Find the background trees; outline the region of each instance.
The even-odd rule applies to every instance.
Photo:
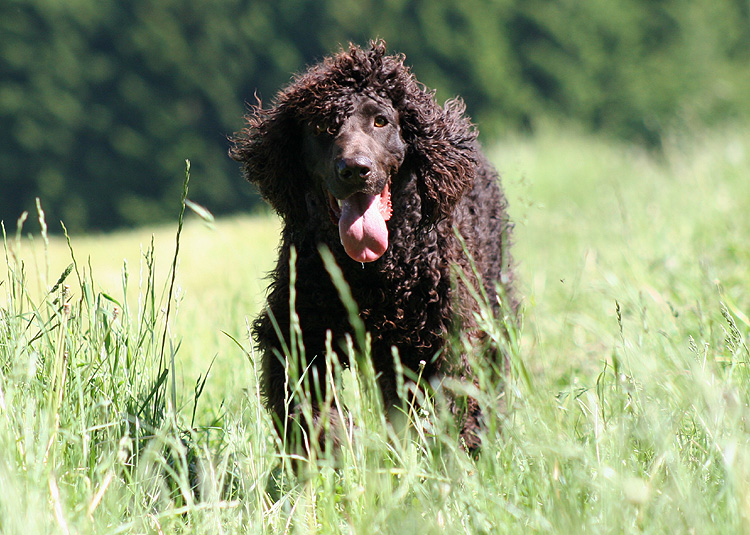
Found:
[[[421,81],[437,89],[439,100],[462,94],[486,142],[508,130],[533,128],[536,118],[549,115],[580,123],[587,128],[657,147],[665,131],[747,118],[750,108],[745,88],[750,87],[750,4],[743,0],[446,0],[206,0],[200,3],[183,0],[67,0],[8,0],[0,4],[0,218],[9,224],[39,196],[51,221],[62,219],[72,229],[101,229],[154,222],[173,215],[186,157],[192,161],[191,197],[217,213],[250,208],[257,200],[226,153],[228,136],[241,127],[245,103],[257,96],[267,103],[294,72],[351,40],[362,43],[375,36],[386,38],[391,50],[404,52]]]

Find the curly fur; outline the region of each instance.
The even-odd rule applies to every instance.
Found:
[[[372,340],[371,354],[386,405],[398,404],[392,347],[398,350],[403,366],[416,372],[425,361],[424,377],[452,374],[472,380],[464,358],[449,351],[447,340],[457,329],[472,330],[471,311],[477,308],[466,289],[451,276],[452,268],[471,273],[469,262],[453,229],[457,229],[477,267],[491,302],[498,300],[495,283],[502,282],[510,309],[515,311],[509,241],[511,227],[497,174],[480,152],[476,130],[464,114],[465,106],[459,98],[439,106],[432,93],[417,81],[400,55],[387,55],[384,42],[375,40],[366,50],[353,45],[297,76],[278,96],[270,110],[254,106],[246,118],[246,128],[234,137],[231,157],[242,163],[244,174],[284,221],[277,265],[271,276],[267,309],[254,322],[254,338],[263,356],[263,393],[281,431],[288,430],[287,417],[300,424],[296,406],[284,407],[287,388],[283,355],[290,342],[290,249],[296,249],[296,304],[310,376],[325,377],[326,331],[331,332],[335,350],[351,330],[346,313],[320,257],[319,246],[326,245],[341,268]],[[343,144],[340,133],[363,99],[392,107],[398,118],[397,128],[405,148],[388,177],[391,190],[392,215],[387,222],[388,248],[374,262],[356,263],[345,251],[330,212],[326,182],[311,172],[310,160],[321,157],[309,148],[311,131],[323,132],[322,142]],[[470,449],[478,446],[477,430],[481,416],[472,401],[462,423],[464,440]],[[378,153],[369,157],[378,164]]]

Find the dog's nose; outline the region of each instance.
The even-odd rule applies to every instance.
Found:
[[[373,163],[367,156],[356,156],[349,158],[341,158],[336,161],[336,172],[340,178],[347,181],[354,180],[361,178],[367,178],[372,171]]]

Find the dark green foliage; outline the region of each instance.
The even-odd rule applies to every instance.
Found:
[[[747,113],[746,99],[741,94],[748,81],[750,22],[747,3],[732,1],[664,1],[618,0],[603,2],[579,2],[567,0],[551,4],[544,2],[529,2],[521,10],[526,39],[521,40],[521,50],[527,75],[544,101],[549,101],[565,114],[581,121],[588,126],[657,144],[665,130],[727,120],[735,113]]]
[[[750,104],[743,92],[750,84],[750,7],[743,0],[556,0],[384,0],[210,0],[202,3],[173,0],[93,1],[8,0],[0,4],[0,219],[13,223],[22,210],[33,210],[33,199],[40,196],[52,222],[63,218],[71,229],[100,229],[158,221],[167,218],[180,191],[179,172],[186,157],[192,159],[194,179],[192,198],[217,213],[249,208],[258,201],[250,187],[242,182],[235,164],[226,157],[227,136],[239,129],[245,102],[255,103],[254,93],[267,103],[291,75],[350,40],[362,43],[376,36],[386,38],[391,50],[405,52],[419,79],[437,90],[439,100],[462,94],[486,138],[511,129],[532,127],[536,117],[550,114],[578,121],[590,128],[657,146],[664,131],[748,116]]]

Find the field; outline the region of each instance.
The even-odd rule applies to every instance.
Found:
[[[173,225],[108,235],[47,237],[32,213],[18,234],[14,222],[4,221],[7,269],[0,280],[0,533],[78,533],[750,533],[750,292],[750,129],[739,127],[670,138],[658,154],[551,125],[531,137],[511,136],[488,151],[503,176],[516,226],[514,250],[524,311],[523,327],[508,348],[515,363],[504,392],[506,411],[494,410],[499,392],[486,381],[479,397],[490,417],[483,452],[476,460],[464,455],[439,404],[412,411],[406,430],[394,430],[371,400],[366,374],[341,370],[335,382],[341,405],[358,422],[353,441],[334,458],[321,454],[304,479],[292,476],[257,394],[257,367],[246,326],[262,304],[266,273],[274,261],[279,224],[269,213],[225,219],[209,224],[188,213],[182,232],[174,286],[171,279],[179,198]],[[72,264],[65,281],[55,284]]]

